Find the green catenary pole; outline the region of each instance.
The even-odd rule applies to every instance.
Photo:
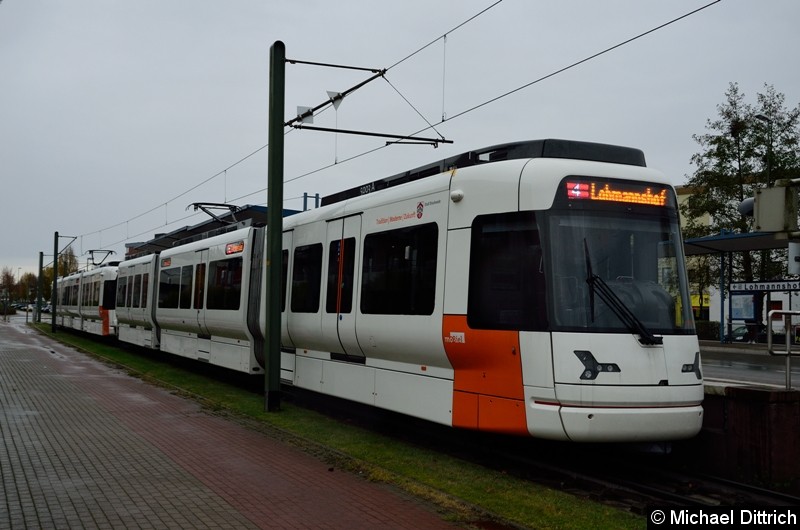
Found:
[[[267,332],[265,359],[267,363],[265,377],[265,411],[280,411],[280,376],[281,296],[283,204],[284,140],[283,131],[284,125],[285,75],[285,46],[281,41],[277,41],[270,47],[270,59],[268,149],[268,175],[267,204],[268,208],[266,278],[267,276]]]
[[[57,231],[54,234],[54,249],[53,254],[54,258],[53,265],[53,280],[51,306],[52,304],[51,313],[52,322],[51,326],[51,330],[54,334],[56,331],[57,307],[57,290],[58,268],[58,258],[59,254],[58,249],[59,235]]]
[[[41,323],[42,299],[43,277],[43,252],[39,252],[39,261],[37,281],[37,288],[36,317],[36,322]]]

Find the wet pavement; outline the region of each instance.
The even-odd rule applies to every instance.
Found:
[[[313,456],[245,426],[205,411],[197,402],[171,394],[40,335],[26,327],[23,319],[0,322],[0,470],[0,499],[0,529],[45,528],[453,528],[432,507],[389,486],[372,482],[338,470]]]

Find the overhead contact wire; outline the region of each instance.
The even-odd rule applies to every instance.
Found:
[[[722,1],[715,0],[707,4],[653,28],[541,77],[448,117],[443,113],[442,120],[432,125],[427,119],[428,127],[410,134],[415,135],[430,129],[436,130],[435,126],[454,120],[525,89],[603,55],[700,12]],[[126,221],[115,224],[105,229],[85,234],[94,234],[120,226],[126,222],[137,219],[162,207],[196,189],[268,147],[268,143],[221,171],[166,202],[155,207]],[[475,19],[504,1],[499,0],[474,15],[393,64],[385,69],[384,73],[408,60],[437,42]],[[366,156],[387,147],[387,145],[382,145],[302,174],[284,181],[286,183],[293,182],[361,157]],[[242,197],[264,192],[268,188],[264,188]],[[403,95],[398,92],[402,98],[414,108]],[[388,83],[397,90],[393,85]],[[182,219],[173,222],[178,222]]]
[[[268,147],[267,143],[224,169],[185,191],[162,203],[146,211],[128,219],[102,229],[84,234],[89,235],[101,233],[104,231],[113,229],[145,216],[163,207],[216,178]],[[447,32],[403,58],[384,70],[385,72],[406,61],[419,53],[450,33],[454,32],[502,2],[503,0],[497,1],[451,29]],[[290,182],[313,174],[329,168],[337,164],[333,164],[324,167],[285,181]],[[374,149],[345,159],[341,162],[345,162],[374,152],[379,149]],[[265,188],[251,194],[245,195],[243,197],[262,192],[266,190]],[[285,134],[291,133],[294,129],[290,129]],[[321,109],[321,113],[328,109]],[[426,119],[425,121],[434,128]],[[167,220],[164,225],[169,224]],[[172,221],[177,222],[183,219]],[[137,234],[132,237],[138,237]]]
[[[523,85],[458,113],[448,118],[444,116],[441,121],[409,134],[411,136],[421,133],[438,125],[448,122],[502,99],[522,90],[573,68],[579,65],[603,55],[643,37],[702,11],[721,1],[715,0],[707,4],[687,13],[603,50]],[[338,164],[330,164],[286,180],[287,183],[295,181],[344,163],[373,153],[386,148],[386,144],[377,147],[338,161]],[[413,56],[438,41],[441,36],[386,69],[387,71]],[[456,27],[448,33],[454,31],[498,4],[500,0]]]

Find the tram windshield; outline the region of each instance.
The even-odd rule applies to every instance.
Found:
[[[654,335],[694,333],[694,322],[686,283],[685,264],[677,216],[674,207],[619,203],[582,201],[580,205],[564,203],[564,209],[557,204],[547,215],[546,258],[549,262],[550,329],[568,331],[627,332],[650,338],[641,342],[652,344],[660,342]]]

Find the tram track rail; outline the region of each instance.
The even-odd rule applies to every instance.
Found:
[[[314,393],[291,389],[298,402],[330,416],[420,447],[440,452],[548,487],[642,515],[650,508],[733,507],[755,506],[772,507],[800,506],[800,497],[760,486],[740,482],[691,469],[690,464],[667,452],[664,445],[637,446],[630,444],[572,444],[458,430],[371,408],[356,406],[349,402],[336,403],[327,398],[318,404]]]

